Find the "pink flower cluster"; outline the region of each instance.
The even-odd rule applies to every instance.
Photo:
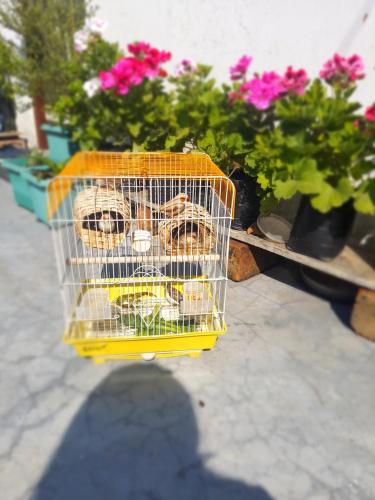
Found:
[[[344,86],[348,85],[348,84],[364,77],[364,65],[361,57],[355,54],[347,58],[343,57],[338,54],[334,54],[334,56],[325,63],[319,74],[321,78],[325,80],[329,83],[338,83]]]
[[[101,71],[99,74],[102,90],[115,89],[116,94],[127,94],[131,87],[141,84],[146,78],[153,78],[159,76],[165,77],[168,74],[160,66],[171,59],[171,52],[161,51],[152,47],[148,43],[142,42],[137,42],[128,46],[128,50],[132,56],[123,57],[108,71]]]
[[[251,63],[253,58],[249,56],[243,55],[233,67],[230,67],[230,77],[232,81],[239,80],[245,78],[248,68]]]
[[[375,105],[374,105],[367,107],[367,109],[365,111],[365,116],[366,120],[371,122],[375,122]]]
[[[282,84],[285,90],[288,92],[294,93],[298,95],[302,95],[306,86],[308,83],[308,77],[305,69],[293,70],[292,66],[288,66],[287,70],[285,72],[284,76],[282,80]]]
[[[264,72],[261,76],[257,76],[242,85],[240,90],[244,95],[245,100],[260,110],[264,110],[268,108],[272,102],[278,99],[279,97],[285,90],[282,84],[282,79],[276,72],[270,71],[272,72]]]
[[[261,75],[257,75],[250,80],[243,83],[240,88],[239,92],[232,92],[229,99],[244,99],[255,107],[260,110],[265,110],[275,101],[284,95],[288,93],[300,95],[304,93],[304,89],[308,82],[308,77],[304,69],[294,70],[290,65],[282,76],[278,75],[275,71],[265,72]]]

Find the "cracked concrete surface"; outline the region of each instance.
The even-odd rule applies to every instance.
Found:
[[[49,230],[13,202],[9,185],[0,179],[1,238],[0,243],[1,334],[0,389],[0,489],[3,500],[229,499],[363,500],[375,498],[375,395],[373,385],[375,374],[375,345],[355,336],[338,317],[348,314],[346,306],[337,307],[301,289],[285,264],[243,283],[229,283],[227,307],[229,330],[212,352],[204,353],[200,359],[170,359],[150,363],[123,363],[94,366],[89,361],[76,358],[73,350],[61,342],[63,328],[62,309]]]

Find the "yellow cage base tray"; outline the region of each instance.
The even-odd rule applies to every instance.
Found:
[[[166,357],[186,355],[196,356],[196,352],[212,349],[215,345],[218,336],[226,333],[226,326],[224,322],[221,329],[214,329],[212,321],[208,326],[208,330],[172,334],[172,333],[155,336],[148,336],[144,335],[124,337],[113,332],[113,336],[105,334],[105,329],[102,336],[94,327],[95,322],[89,321],[73,321],[64,336],[64,342],[75,347],[77,354],[82,357],[93,357],[100,363],[102,359],[106,361],[113,357],[124,359],[142,359],[142,354],[149,353],[155,353],[155,357]],[[150,284],[146,278],[135,278],[133,285],[108,284],[107,280],[101,280],[100,284],[107,292],[111,303],[121,295],[153,291],[158,297],[163,297],[165,288],[160,284]],[[167,277],[159,281],[169,281]],[[179,289],[182,284],[178,284]]]
[[[96,356],[92,358],[93,364],[103,364],[107,362],[118,361],[138,360],[147,361],[151,361],[155,359],[165,358],[180,357],[187,356],[193,358],[199,358],[203,352],[200,350],[193,350],[191,351],[173,351],[169,352],[149,353],[143,353],[146,354],[153,355],[148,357],[141,354],[124,354],[108,356]]]
[[[162,353],[182,351],[192,351],[208,349],[212,349],[217,341],[218,334],[193,334],[155,338],[139,337],[120,339],[111,338],[79,339],[64,338],[65,342],[74,346],[78,355],[84,357],[108,356],[119,355],[140,355],[144,353]]]

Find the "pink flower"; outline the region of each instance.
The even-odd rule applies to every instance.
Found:
[[[249,56],[243,55],[237,62],[234,67],[230,67],[230,76],[231,80],[239,80],[245,77],[248,69],[251,63],[253,58]]]
[[[362,60],[360,56],[354,54],[350,57],[347,60],[348,67],[350,72],[350,78],[351,80],[355,80],[364,78],[365,75],[364,70],[364,65]]]
[[[117,94],[122,95],[124,95],[128,93],[130,89],[129,85],[123,82],[120,82],[117,87]]]
[[[147,54],[150,49],[151,48],[149,44],[145,42],[136,42],[132,44],[128,44],[127,48],[130,53],[137,56],[141,54],[142,53]]]
[[[338,54],[334,54],[334,56],[325,63],[319,74],[321,78],[325,80],[329,83],[337,83],[343,86],[347,86],[348,84],[364,77],[364,65],[362,59],[356,53],[348,58],[343,57]]]
[[[246,100],[260,110],[264,110],[268,108],[272,102],[278,99],[285,91],[282,79],[278,74],[272,71],[273,72],[264,72],[261,77],[257,76],[242,85],[240,89]]]
[[[176,69],[176,73],[178,77],[179,76],[186,74],[192,73],[196,71],[196,65],[190,60],[186,59],[182,59],[178,65]]]
[[[103,90],[114,88],[116,93],[123,95],[128,93],[131,87],[139,85],[147,78],[162,77],[168,75],[160,66],[171,58],[171,53],[153,48],[148,44],[144,42],[137,42],[128,46],[129,51],[132,55],[127,57],[123,57],[117,61],[115,65],[107,72],[103,71],[100,74],[101,86]]]
[[[375,105],[371,105],[373,106],[369,106],[365,111],[365,117],[367,121],[374,122],[375,120]]]
[[[117,80],[111,71],[100,71],[99,76],[101,83],[101,87],[103,90],[107,90],[112,88],[116,86],[117,82]]]
[[[113,76],[118,83],[122,82],[122,86],[124,84],[128,87],[141,84],[144,78],[145,70],[142,63],[136,59],[127,57],[123,57],[114,65],[110,71]]]
[[[148,63],[157,64],[161,64],[170,60],[171,58],[171,52],[161,51],[157,49],[150,46],[150,44],[140,41],[142,42],[136,42],[132,44],[128,44],[128,48],[129,52],[139,59],[147,61]]]
[[[286,92],[294,93],[298,95],[302,95],[306,86],[308,82],[308,77],[305,69],[293,70],[292,66],[288,66],[287,70],[286,70],[282,80],[282,84]]]

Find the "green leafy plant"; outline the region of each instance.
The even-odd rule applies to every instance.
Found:
[[[165,144],[166,148],[176,151],[181,151],[186,142],[192,142],[193,145],[197,145],[198,141],[206,134],[207,130],[219,130],[226,121],[225,110],[225,99],[220,89],[216,87],[215,79],[209,77],[211,71],[211,67],[199,64],[195,67],[190,62],[186,61],[187,65],[175,76],[170,77],[170,82],[172,85],[174,119],[171,124],[170,133]]]
[[[3,44],[11,51],[13,68],[12,73],[17,79],[17,91],[33,98],[38,97],[48,104],[52,104],[64,92],[66,84],[69,82],[70,74],[67,68],[68,61],[75,55],[73,48],[73,36],[75,31],[83,25],[86,16],[90,8],[86,0],[73,1],[51,0],[32,0],[0,0],[0,24],[16,36],[11,39],[2,39]]]
[[[99,147],[100,143],[107,135],[116,132],[119,122],[119,116],[116,112],[116,106],[111,96],[104,94],[96,95],[95,88],[93,94],[87,93],[84,87],[85,82],[94,81],[98,78],[99,71],[109,69],[120,55],[120,51],[117,43],[110,43],[98,37],[94,43],[90,43],[86,50],[78,54],[76,59],[71,62],[69,69],[73,78],[71,82],[52,108],[52,113],[61,125],[65,127],[72,134],[72,139],[80,145],[81,149],[95,149]]]
[[[174,118],[170,127],[171,132],[165,143],[166,148],[175,151],[181,151],[186,144],[206,153],[229,175],[233,170],[243,167],[246,154],[251,150],[256,133],[269,126],[272,120],[270,112],[266,113],[257,110],[249,106],[245,101],[232,98],[231,94],[239,91],[239,86],[236,82],[232,86],[226,85],[218,86],[214,78],[210,77],[211,67],[200,64],[194,67],[190,61],[184,60],[179,75],[170,78],[173,90]]]
[[[87,49],[81,52],[70,69],[75,78],[53,108],[53,112],[60,123],[71,131],[72,139],[78,143],[82,149],[99,149],[109,142],[114,146],[121,145],[126,138],[132,151],[155,150],[164,149],[165,142],[169,132],[169,126],[172,114],[171,101],[171,96],[165,89],[163,77],[145,78],[140,84],[130,86],[125,93],[121,93],[115,88],[103,88],[103,81],[110,76],[114,66],[125,59],[117,44],[109,42],[101,38],[97,38],[89,43]]]
[[[197,142],[198,148],[210,155],[214,162],[218,164],[227,175],[238,169],[244,170],[246,156],[253,150],[256,135],[267,131],[273,127],[273,110],[267,110],[267,112],[260,111],[250,106],[244,101],[231,101],[228,95],[228,86],[222,86],[222,92],[224,103],[222,107],[223,120],[218,127],[209,126],[203,135]],[[246,172],[251,176],[251,172]]]
[[[32,150],[27,159],[27,166],[32,168],[38,166],[47,166],[49,170],[39,171],[34,171],[34,175],[38,178],[42,179],[46,179],[51,178],[59,174],[64,167],[66,162],[58,163],[55,162],[48,157],[41,151],[37,149]]]
[[[374,168],[374,124],[359,114],[360,104],[349,100],[355,89],[354,83],[347,86],[335,85],[330,96],[327,87],[317,78],[303,95],[291,95],[275,103],[277,126],[274,130],[257,136],[254,150],[246,156],[246,169],[248,173],[257,175],[258,182],[264,192],[262,203],[262,211],[267,211],[277,200],[290,198],[298,192],[310,197],[311,204],[316,210],[325,213],[353,199],[355,210],[370,214],[375,214],[375,179],[370,175]]]
[[[0,38],[0,90],[1,96],[10,99],[14,98],[14,86],[12,83],[11,78],[14,72],[12,52],[8,45]]]

